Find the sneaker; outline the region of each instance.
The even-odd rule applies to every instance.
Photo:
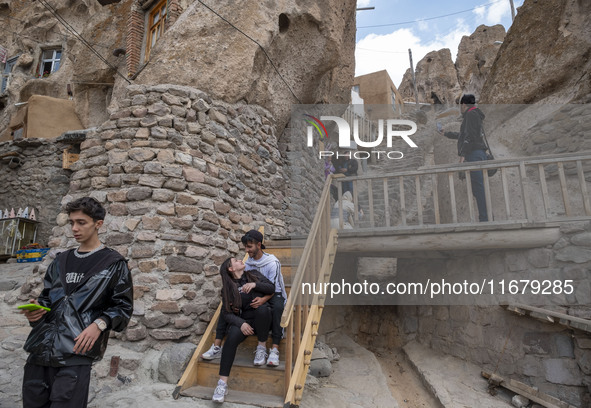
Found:
[[[270,349],[269,354],[267,361],[267,366],[277,367],[279,364],[279,351],[277,348],[274,348]]]
[[[267,356],[266,348],[265,346],[261,346],[259,345],[255,351],[254,365],[256,366],[260,366],[265,364],[265,361],[268,355]]]
[[[218,382],[217,386],[215,389],[212,399],[212,401],[220,403],[224,403],[225,396],[228,392],[228,387],[227,383],[226,383],[220,379]]]
[[[222,347],[220,346],[216,346],[212,344],[212,345],[209,350],[204,353],[201,355],[202,359],[207,360],[212,360],[221,356]]]

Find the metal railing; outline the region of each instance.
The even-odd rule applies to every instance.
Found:
[[[591,218],[591,207],[586,178],[591,178],[591,152],[565,154],[435,166],[416,170],[376,175],[336,178],[339,200],[337,204],[340,229],[345,225],[342,199],[344,182],[352,182],[354,208],[353,221],[349,223],[355,229],[421,228],[444,225],[482,225],[478,220],[476,206],[473,200],[471,182],[472,172],[482,171],[487,213],[491,224],[528,224]],[[498,169],[494,176],[488,175],[488,169]],[[465,180],[460,180],[459,174],[464,174]]]

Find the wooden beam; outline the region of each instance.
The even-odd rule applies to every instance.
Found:
[[[453,223],[457,223],[458,221],[457,215],[456,202],[454,184],[453,173],[448,173],[448,178],[450,195],[450,199],[452,215],[452,219]],[[469,201],[473,198],[469,197]],[[468,183],[469,185],[469,180]]]
[[[482,371],[481,374],[484,378],[488,378],[490,383],[496,386],[501,386],[511,391],[521,395],[547,408],[578,408],[576,407],[549,395],[543,393],[521,382],[511,379],[506,379],[498,375],[498,374]]]
[[[528,182],[525,164],[522,161],[519,166],[520,180],[525,211],[528,221],[533,221],[533,217],[529,195],[527,188]]]
[[[544,218],[547,219],[548,217],[550,206],[549,200],[549,196],[546,179],[545,172],[543,164],[538,164],[539,173],[541,189],[542,189],[542,195],[544,207]]]
[[[438,185],[438,177],[436,174],[432,174],[432,180],[433,188],[432,186],[433,196],[433,202],[435,218],[435,222],[436,224],[440,224],[440,213],[439,206]]]
[[[442,250],[496,249],[505,248],[528,248],[541,247],[555,243],[561,237],[559,228],[554,228],[474,231],[421,234],[396,235],[395,230],[391,235],[368,236],[362,237],[339,234],[338,252],[384,252],[421,250],[425,251]]]
[[[586,215],[591,215],[591,206],[587,187],[583,169],[582,162],[577,160],[577,170],[583,201]]]
[[[561,189],[566,216],[570,216],[572,214],[568,195],[566,179],[564,171],[564,166],[562,162],[557,162],[558,170]]]
[[[534,317],[546,322],[560,324],[570,328],[574,328],[591,333],[591,320],[581,318],[550,310],[522,304],[512,304],[503,306],[508,310],[521,315]]]
[[[474,211],[473,198],[471,182],[471,172],[467,171],[469,172],[465,172],[466,180],[467,198],[469,210],[470,220],[472,222],[476,222],[475,212]]]
[[[419,225],[423,225],[423,210],[422,206],[421,189],[420,176],[416,174],[415,179],[416,194],[417,206],[417,210]]]

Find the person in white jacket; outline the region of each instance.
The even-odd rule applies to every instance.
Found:
[[[346,191],[343,195],[341,201],[342,201],[343,215],[343,229],[353,229],[354,221],[355,208],[350,191]],[[336,201],[331,211],[331,227],[333,228],[340,229],[339,216],[340,201]]]
[[[257,270],[268,279],[275,284],[275,294],[254,299],[252,304],[253,308],[268,302],[272,309],[272,348],[269,350],[267,362],[268,366],[279,366],[279,343],[283,335],[283,329],[280,324],[287,296],[283,277],[281,271],[281,265],[278,259],[274,255],[263,252],[266,246],[262,243],[263,239],[263,235],[259,232],[255,230],[249,230],[241,239],[249,256],[246,262],[246,271]]]

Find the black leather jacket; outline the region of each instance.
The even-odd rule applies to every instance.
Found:
[[[471,152],[475,150],[486,150],[487,148],[483,138],[483,121],[486,115],[478,108],[470,108],[463,115],[463,120],[460,128],[460,132],[445,132],[443,135],[450,139],[457,139],[458,156],[466,157]]]
[[[31,324],[33,328],[25,343],[24,348],[30,355],[28,361],[35,364],[54,367],[89,364],[102,358],[106,349],[110,330],[121,331],[125,329],[131,317],[133,309],[133,287],[131,274],[123,257],[114,250],[109,249],[108,253],[87,273],[83,280],[70,295],[66,295],[65,264],[69,251],[61,252],[48,268],[44,280],[44,288],[37,301],[42,305],[51,308],[41,319]],[[83,354],[74,354],[73,350],[75,343],[74,339],[99,316],[107,322],[107,328],[99,337],[92,348]]]
[[[257,278],[256,287],[247,294],[241,293],[242,303],[242,307],[234,313],[226,311],[225,302],[222,307],[222,311],[224,318],[229,324],[234,325],[240,328],[242,324],[246,322],[244,315],[255,310],[249,305],[255,297],[261,297],[275,293],[275,284],[274,284],[257,270],[249,270],[249,272]],[[240,280],[233,280],[239,287],[249,282],[245,273]]]

